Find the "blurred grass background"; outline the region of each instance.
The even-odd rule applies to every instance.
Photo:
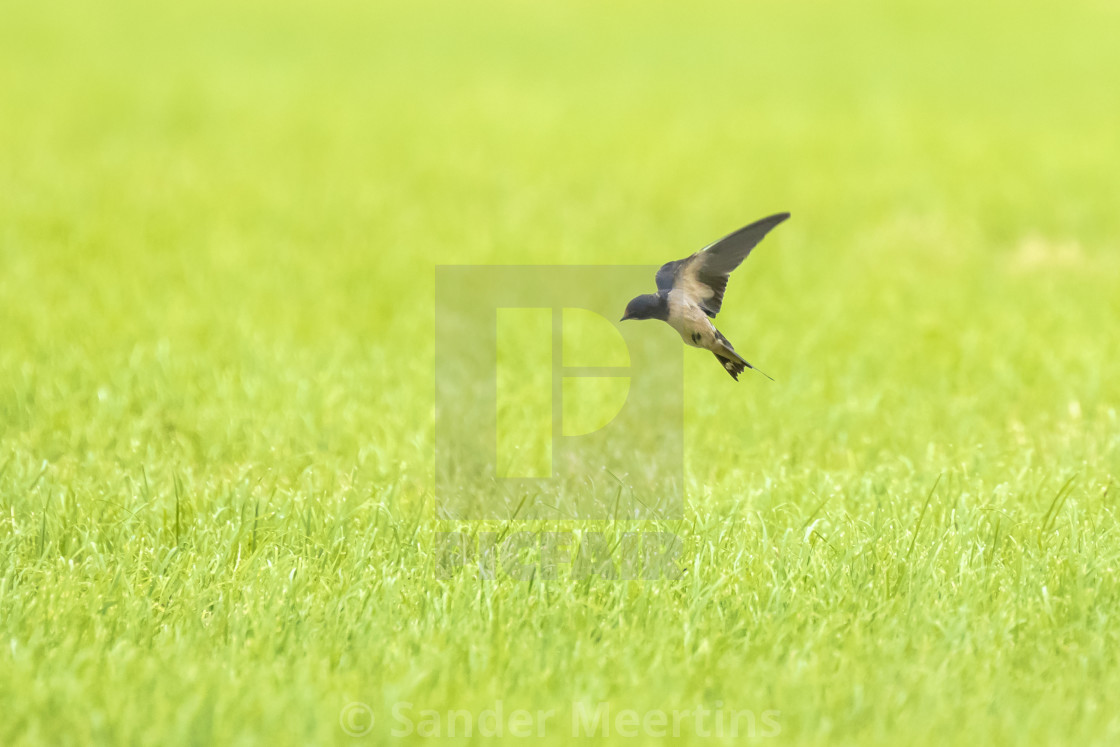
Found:
[[[0,27],[0,697],[3,743],[346,742],[336,714],[354,699],[382,714],[399,698],[436,708],[480,708],[498,698],[544,709],[584,696],[638,709],[732,700],[738,708],[781,709],[784,743],[1111,743],[1119,739],[1115,479],[1120,463],[1118,332],[1120,269],[1118,45],[1120,9],[1114,2],[885,3],[477,3],[40,3],[6,2]],[[686,356],[687,538],[693,563],[679,584],[572,586],[434,579],[425,538],[431,515],[433,267],[438,263],[652,263],[680,257],[746,222],[781,209],[794,213],[733,281],[719,326],[747,358],[778,379],[731,382],[704,353]]]

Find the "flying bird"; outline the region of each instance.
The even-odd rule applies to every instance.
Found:
[[[686,258],[665,263],[656,274],[657,293],[637,296],[629,302],[621,321],[636,319],[657,319],[666,322],[678,332],[686,344],[711,351],[735,381],[746,368],[756,369],[736,352],[730,342],[710,321],[719,313],[729,276],[746,258],[754,247],[775,227],[791,216],[787,211],[759,220],[724,237]]]

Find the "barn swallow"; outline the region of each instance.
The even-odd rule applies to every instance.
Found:
[[[775,227],[790,217],[790,213],[784,212],[759,220],[724,237],[686,258],[669,262],[660,267],[655,278],[657,293],[637,296],[629,302],[621,321],[633,319],[657,319],[666,322],[678,332],[686,344],[711,351],[735,381],[745,368],[756,369],[736,352],[726,337],[717,330],[710,320],[719,313],[730,273],[744,261],[754,247]]]

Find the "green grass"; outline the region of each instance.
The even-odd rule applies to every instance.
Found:
[[[352,701],[368,704],[378,721],[363,743],[406,743],[388,734],[395,702],[438,710],[557,709],[544,743],[567,744],[572,702],[609,702],[614,710],[714,708],[780,711],[778,744],[1108,744],[1120,741],[1120,419],[1120,217],[1116,201],[1120,148],[1120,15],[1112,2],[1040,3],[520,3],[31,3],[6,3],[0,30],[0,744],[350,743],[338,715]],[[731,381],[707,354],[686,350],[685,459],[684,575],[678,581],[583,582],[439,577],[433,487],[434,265],[441,263],[648,264],[679,257],[745,222],[785,208],[793,213],[733,280],[719,325],[745,356],[776,378]]]

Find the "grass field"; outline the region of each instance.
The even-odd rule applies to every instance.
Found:
[[[422,711],[555,710],[540,739],[503,734],[509,743],[569,744],[571,717],[588,703],[610,705],[610,733],[581,740],[644,744],[616,722],[618,712],[750,711],[757,742],[780,744],[1118,744],[1120,736],[1120,202],[1120,9],[1114,2],[740,3],[321,2],[47,3],[13,0],[0,24],[0,744],[467,744],[469,737],[394,737],[394,707],[419,722]],[[731,380],[705,352],[685,351],[685,518],[674,527],[686,544],[680,580],[583,582],[443,577],[433,567],[439,522],[433,501],[434,281],[436,264],[653,264],[682,256],[744,223],[782,209],[793,213],[733,280],[719,324],[744,355],[774,377]],[[685,717],[679,742],[731,743],[707,727]],[[595,525],[614,536],[629,528],[620,521]]]

